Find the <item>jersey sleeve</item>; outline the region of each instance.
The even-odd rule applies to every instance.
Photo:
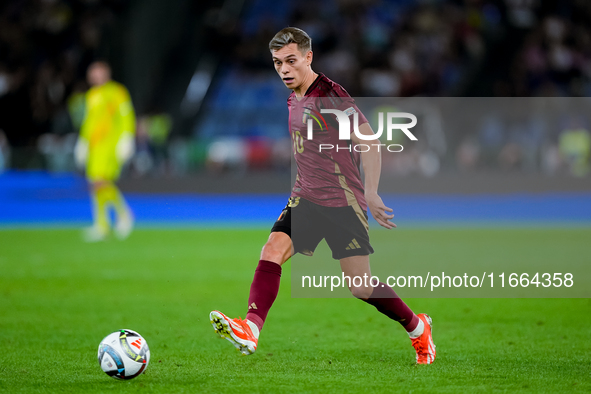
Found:
[[[353,98],[349,94],[346,90],[339,85],[336,85],[333,91],[336,97],[340,98],[340,102],[337,102],[337,109],[344,112],[353,122],[353,117],[355,113],[357,113],[358,119],[358,124],[361,125],[368,122],[367,118],[364,115],[359,109]]]
[[[360,110],[354,100],[343,87],[337,84],[334,84],[331,89],[327,90],[325,95],[317,98],[316,106],[319,113],[323,109],[335,109],[345,113],[350,121],[350,132],[353,133],[354,128],[355,117],[357,117],[357,125],[359,126],[369,121]],[[333,126],[338,128],[338,123],[335,115],[325,116],[327,122],[331,123]]]
[[[133,107],[129,93],[125,87],[121,86],[118,95],[118,101],[117,114],[119,118],[120,131],[120,135],[127,134],[135,135],[135,131],[136,125],[134,108]]]

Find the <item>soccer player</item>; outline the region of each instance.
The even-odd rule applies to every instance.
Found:
[[[242,353],[247,355],[255,352],[264,322],[278,292],[283,264],[295,253],[311,255],[320,241],[325,238],[335,260],[339,260],[342,271],[348,277],[371,277],[369,255],[374,252],[369,241],[367,207],[379,224],[388,229],[394,228],[392,209],[386,207],[377,193],[381,167],[381,156],[377,148],[360,154],[347,148],[350,141],[355,144],[364,142],[353,133],[350,140],[338,140],[338,123],[327,114],[326,133],[319,133],[317,138],[306,139],[306,121],[311,113],[320,111],[323,101],[350,116],[356,113],[359,120],[359,132],[367,136],[375,135],[365,117],[358,110],[353,100],[343,88],[323,75],[315,73],[311,67],[313,57],[310,37],[301,29],[289,27],[277,33],[270,42],[269,47],[276,70],[285,85],[293,91],[288,99],[290,133],[294,142],[294,155],[297,166],[297,178],[287,205],[274,225],[268,240],[263,248],[250,290],[246,319],[232,319],[219,311],[211,311],[210,319],[215,331],[222,337],[227,339]],[[400,323],[406,330],[416,351],[416,363],[421,364],[432,364],[436,355],[431,333],[431,318],[425,314],[415,315],[390,287],[380,282],[357,287],[349,285],[352,295],[377,308],[379,312]],[[343,149],[335,150],[319,150],[319,143],[338,145]],[[361,180],[359,166],[361,160],[365,174],[365,186]]]
[[[85,114],[75,149],[75,157],[77,164],[86,168],[86,176],[90,186],[93,212],[93,226],[84,230],[85,239],[90,242],[102,241],[107,237],[111,229],[108,217],[108,208],[112,206],[117,214],[117,220],[114,228],[116,236],[124,240],[133,229],[133,214],[120,191],[115,184],[119,177],[123,164],[131,158],[134,152],[135,116],[129,93],[123,85],[111,80],[111,68],[106,62],[99,61],[91,64],[87,72],[87,79],[92,88],[86,93]]]

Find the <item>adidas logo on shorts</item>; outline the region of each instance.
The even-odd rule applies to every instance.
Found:
[[[359,244],[356,239],[353,239],[349,245],[346,249],[347,250],[352,250],[361,248]]]

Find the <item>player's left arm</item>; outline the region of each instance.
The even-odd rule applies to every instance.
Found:
[[[397,227],[391,220],[394,216],[391,208],[386,207],[378,193],[378,188],[381,172],[381,153],[378,144],[380,143],[379,139],[363,141],[358,138],[355,133],[351,133],[351,137],[353,144],[365,144],[370,146],[370,149],[361,153],[361,157],[363,168],[365,175],[365,195],[369,210],[376,221],[382,226],[388,229]],[[366,122],[359,126],[359,132],[364,135],[375,135],[370,125]]]
[[[120,130],[120,135],[116,147],[116,154],[120,163],[123,163],[129,160],[135,152],[135,135],[136,121],[134,109],[131,100],[130,96],[126,89],[122,88],[119,99],[118,111]]]

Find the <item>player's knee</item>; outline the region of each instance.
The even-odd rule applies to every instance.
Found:
[[[372,295],[373,289],[372,287],[357,287],[353,286],[349,288],[349,289],[354,297],[366,300],[367,299]]]
[[[91,185],[91,186],[94,191],[98,191],[105,188],[110,185],[110,182],[102,180],[98,180],[100,181],[93,181]]]
[[[283,264],[291,255],[291,242],[290,238],[288,243],[287,240],[276,237],[270,237],[263,247],[261,254],[261,260],[271,261],[279,264]]]
[[[284,263],[283,259],[284,253],[278,248],[271,244],[267,243],[263,247],[261,253],[261,260],[271,261],[280,264]]]

